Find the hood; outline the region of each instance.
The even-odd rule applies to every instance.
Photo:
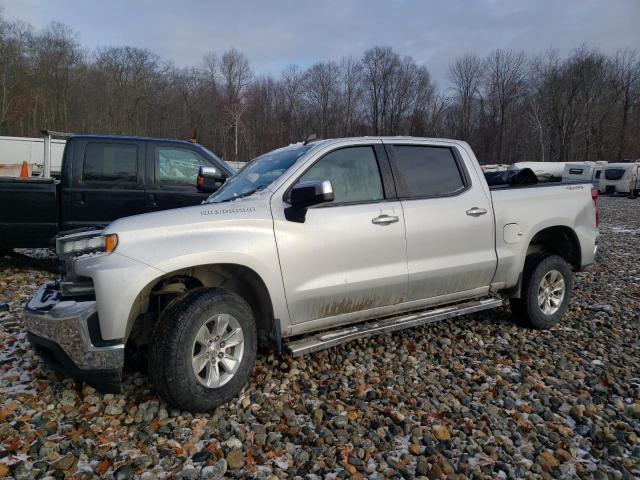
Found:
[[[160,211],[121,218],[108,225],[104,230],[105,234],[115,233],[119,235],[130,234],[137,236],[152,230],[156,233],[191,229],[195,230],[211,228],[211,223],[222,223],[231,222],[235,223],[240,220],[272,220],[269,200],[272,192],[265,190],[248,197],[229,202],[202,204],[195,206]]]

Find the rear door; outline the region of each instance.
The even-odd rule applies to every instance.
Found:
[[[463,157],[466,153],[455,146],[398,141],[385,145],[389,153],[398,192],[405,218],[409,283],[408,300],[415,301],[464,292],[471,294],[486,291],[492,280],[497,262],[495,249],[493,216],[489,197],[482,187],[476,171],[467,167]]]
[[[160,210],[196,205],[206,199],[211,194],[199,192],[196,185],[199,166],[211,166],[220,167],[191,146],[164,142],[149,142],[147,154],[146,207],[149,211]]]
[[[65,194],[70,197],[71,209],[71,217],[66,219],[63,228],[67,229],[95,225],[105,225],[118,218],[143,213],[145,209],[144,186],[144,167],[145,141],[98,138],[99,139],[75,140],[71,187]]]
[[[286,220],[282,193],[271,198],[275,233],[290,316],[293,324],[351,314],[358,315],[367,310],[401,303],[406,299],[407,277],[404,221],[401,205],[396,199],[389,166],[381,143],[362,142],[324,153],[300,174],[289,188],[298,183],[311,180],[331,180],[335,198],[333,202],[309,208],[303,223]]]

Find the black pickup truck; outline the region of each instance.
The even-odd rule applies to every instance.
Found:
[[[221,184],[224,179],[234,174],[233,169],[203,146],[185,141],[138,137],[79,135],[68,138],[64,151],[60,180],[39,178],[20,179],[0,177],[0,252],[18,248],[49,247],[54,236],[62,231],[95,226],[104,226],[118,218],[148,212],[198,204],[210,194],[199,191],[195,183],[201,166],[215,168],[219,175]]]

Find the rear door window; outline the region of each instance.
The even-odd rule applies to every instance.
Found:
[[[464,190],[467,184],[462,169],[451,148],[445,147],[406,145],[393,145],[395,172],[399,198],[414,198],[435,197],[453,195]]]
[[[137,183],[138,171],[137,163],[138,153],[138,149],[137,145],[120,143],[104,142],[89,142],[86,146],[85,151],[82,176],[83,180],[88,181],[99,181]]]

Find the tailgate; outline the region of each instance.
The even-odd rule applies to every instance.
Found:
[[[57,194],[57,182],[53,179],[41,179],[31,178],[27,179],[5,178],[0,178],[0,249],[27,247],[39,247],[48,246],[50,240],[58,231],[59,212]]]

